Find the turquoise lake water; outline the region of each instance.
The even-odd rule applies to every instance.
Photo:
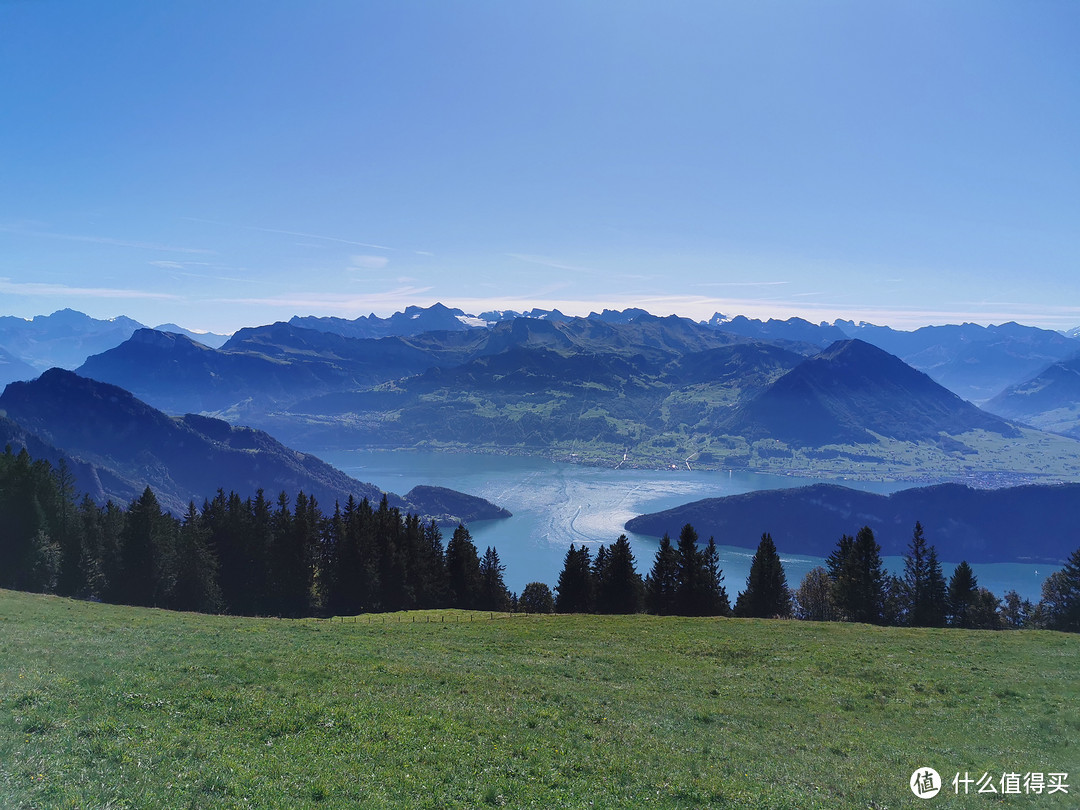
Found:
[[[468,527],[481,554],[486,546],[495,546],[506,569],[505,582],[510,589],[519,593],[526,583],[537,580],[554,586],[570,543],[585,544],[594,549],[617,539],[626,521],[639,514],[670,508],[693,500],[758,490],[801,486],[822,482],[818,479],[722,471],[612,469],[554,462],[537,457],[407,451],[387,452],[337,450],[314,453],[358,480],[372,482],[384,490],[403,494],[418,484],[442,486],[481,496],[514,512],[510,519],[474,523]],[[1035,602],[1039,599],[1042,580],[1057,568],[1014,563],[972,564],[979,582],[1000,597],[1011,588]],[[754,548],[720,546],[726,588],[732,601],[745,584]],[[825,562],[821,557],[781,554],[789,584],[795,588],[808,570]],[[650,569],[658,544],[657,538],[628,533],[642,575]],[[832,481],[863,490],[885,494],[907,487],[907,483]],[[903,573],[903,557],[883,558],[890,571]],[[946,577],[959,560],[943,561]],[[746,539],[756,547],[758,537]]]

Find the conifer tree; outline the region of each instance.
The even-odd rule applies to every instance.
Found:
[[[646,607],[649,613],[660,615],[674,615],[677,611],[677,601],[679,580],[678,553],[671,543],[670,536],[666,532],[660,541],[652,569],[645,582],[645,591]]]
[[[424,529],[422,540],[416,563],[419,574],[419,597],[421,606],[428,609],[445,607],[447,602],[447,575],[441,531],[435,521],[431,520]]]
[[[218,570],[217,561],[209,547],[209,532],[205,527],[192,501],[178,531],[176,553],[176,580],[173,591],[171,605],[174,609],[210,613],[218,612],[222,605],[221,594],[217,578]]]
[[[1069,557],[1061,570],[1052,574],[1044,583],[1043,598],[1040,602],[1039,609],[1044,625],[1049,628],[1069,632],[1080,632],[1080,548],[1078,548]]]
[[[935,547],[927,544],[921,522],[916,522],[908,552],[905,556],[905,569],[903,583],[903,623],[915,627],[939,627],[945,625],[945,583]]]
[[[701,557],[703,574],[701,585],[701,596],[699,602],[702,608],[701,615],[712,616],[729,616],[731,612],[730,602],[725,586],[723,585],[724,577],[720,564],[719,552],[713,538],[711,537]]]
[[[100,575],[97,579],[98,590],[92,591],[91,595],[113,603],[120,602],[121,586],[124,574],[123,569],[122,539],[127,520],[127,512],[110,499],[99,513],[99,520],[95,521],[101,532],[96,535],[92,553],[95,559],[94,566]],[[88,583],[95,572],[88,569]]]
[[[281,493],[278,500],[278,508],[272,517],[272,540],[270,565],[272,588],[271,602],[274,614],[293,617],[305,615],[311,607],[312,565],[314,548],[312,518],[308,497],[301,491],[297,495],[293,512],[289,511],[289,498],[285,492]]]
[[[60,555],[52,553],[46,509],[52,495],[43,485],[51,480],[51,470],[47,462],[33,461],[25,448],[14,454],[9,444],[0,460],[0,512],[5,518],[0,534],[0,587],[34,591],[49,591],[55,584]]]
[[[642,609],[644,586],[640,575],[636,570],[636,563],[628,538],[623,533],[607,551],[605,571],[602,581],[597,585],[597,611],[602,613],[621,614],[639,613]]]
[[[480,563],[481,597],[478,607],[483,610],[504,612],[510,610],[510,595],[504,583],[503,574],[506,568],[501,563],[496,548],[488,546]]]
[[[977,579],[969,564],[965,561],[961,561],[953,572],[948,585],[949,621],[950,626],[964,628],[974,628],[974,620],[973,611],[978,595],[978,588]]]
[[[556,587],[555,610],[560,613],[587,613],[593,610],[594,591],[590,551],[584,544],[579,548],[572,543],[564,559],[564,567],[560,573]]]
[[[888,626],[904,626],[909,619],[909,601],[907,588],[903,579],[897,576],[885,573],[883,581],[883,596],[879,623]]]
[[[948,612],[947,585],[935,546],[930,545],[927,556],[928,580],[928,589],[926,613],[928,626],[939,627],[945,626]]]
[[[150,487],[146,487],[142,495],[130,505],[121,539],[122,571],[119,584],[120,601],[128,604],[144,606],[167,606],[175,579],[175,523],[169,515],[162,512],[156,497]]]
[[[703,559],[697,547],[698,534],[691,524],[686,524],[680,532],[676,552],[677,583],[675,601],[675,612],[680,615],[691,616],[703,615],[704,583]]]
[[[591,566],[590,587],[591,598],[590,603],[590,610],[597,613],[608,613],[604,600],[609,574],[609,562],[608,551],[602,543],[597,550]]]
[[[849,621],[880,624],[884,621],[886,590],[887,583],[880,555],[880,549],[870,528],[864,525],[853,540],[845,535],[841,539],[836,550],[828,559],[830,574],[834,581],[834,599],[843,616]]]
[[[75,479],[67,464],[65,459],[61,458],[54,474],[55,487],[51,487],[52,501],[48,509],[53,513],[51,539],[58,547],[59,556],[56,583],[56,593],[70,597],[85,589],[82,564],[82,537],[75,504],[76,496]]]
[[[451,606],[464,609],[477,609],[481,596],[481,588],[480,563],[477,549],[468,530],[463,524],[459,524],[446,547],[446,564],[448,579],[450,602]]]
[[[791,615],[791,601],[784,569],[774,543],[769,533],[764,533],[751,563],[746,589],[738,596],[735,608],[735,615],[741,617],[755,617],[760,618],[787,617]]]

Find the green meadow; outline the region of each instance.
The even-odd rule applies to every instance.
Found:
[[[1080,805],[1080,637],[1052,632],[974,632],[774,621],[658,617],[528,616],[437,611],[325,620],[256,619],[174,613],[0,591],[0,808],[320,808],[629,807],[816,808],[985,807],[1075,808]],[[1002,774],[1067,772],[1069,793],[1012,795],[955,795],[951,780],[956,772],[990,776],[1000,792]],[[947,787],[932,801],[917,800],[907,784],[914,769],[929,766],[942,773]]]

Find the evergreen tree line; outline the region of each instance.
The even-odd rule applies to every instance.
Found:
[[[25,450],[14,455],[9,447],[0,458],[0,586],[117,603],[209,612],[293,616],[450,607],[499,611],[511,609],[514,600],[503,582],[504,568],[494,547],[480,556],[466,527],[458,526],[444,550],[440,527],[389,506],[385,495],[378,506],[351,498],[330,515],[324,515],[315,499],[300,492],[292,504],[284,491],[273,503],[260,490],[253,499],[220,491],[199,510],[192,502],[181,520],[163,511],[149,486],[126,510],[111,502],[99,507],[88,496],[77,502],[72,478],[64,465],[54,470],[47,461],[33,461]]]
[[[221,491],[198,510],[193,502],[180,520],[163,511],[150,487],[125,509],[111,502],[99,507],[87,496],[77,500],[73,477],[63,463],[57,468],[8,447],[0,457],[0,587],[128,604],[253,615],[305,616],[449,607],[495,611],[627,613],[698,616],[781,617],[908,626],[980,628],[1044,628],[1080,632],[1080,549],[1044,581],[1038,605],[1009,590],[1002,600],[980,585],[968,562],[961,562],[946,582],[935,547],[927,542],[922,525],[916,523],[901,577],[885,572],[880,549],[869,526],[841,538],[823,566],[809,571],[797,589],[790,589],[772,537],[764,533],[753,558],[747,582],[731,610],[714,539],[701,548],[693,526],[684,525],[676,545],[665,534],[646,578],[640,577],[627,536],[591,555],[588,547],[570,545],[554,592],[543,582],[528,583],[518,599],[503,583],[504,566],[493,546],[480,555],[466,527],[458,525],[444,549],[440,527],[389,506],[385,495],[378,506],[351,498],[326,516],[314,498],[299,492],[292,504],[284,491],[272,502],[260,490],[253,499]]]
[[[1080,632],[1080,548],[1073,553],[1062,570],[1050,575],[1044,582],[1041,601],[1036,605],[1011,590],[1001,599],[979,584],[967,560],[960,562],[946,582],[934,545],[928,544],[923,527],[917,521],[907,550],[903,576],[889,575],[882,566],[881,549],[869,527],[862,527],[855,536],[843,535],[823,566],[809,570],[796,590],[790,590],[772,538],[764,534],[752,562],[746,590],[740,594],[735,607],[735,616],[786,617],[820,621],[850,621],[886,625],[920,627],[955,627],[973,629],[1005,629],[1038,628]]]
[[[704,549],[699,548],[697,532],[688,524],[683,528],[676,547],[667,534],[661,539],[651,572],[643,579],[636,571],[635,559],[626,535],[621,535],[610,548],[601,545],[592,559],[587,546],[576,547],[572,544],[565,557],[563,569],[559,576],[553,609],[561,613],[591,613],[624,614],[646,611],[657,615],[730,616],[730,606],[719,563],[719,553],[712,538]]]

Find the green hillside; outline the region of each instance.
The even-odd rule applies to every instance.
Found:
[[[539,617],[439,612],[361,617],[354,621],[241,619],[102,605],[0,591],[0,806],[7,808],[86,808],[655,807],[810,808],[989,807],[996,797],[953,795],[952,774],[1070,772],[1069,794],[1005,796],[1009,807],[1075,808],[1080,786],[1080,637],[1047,632],[968,632],[771,621],[624,617]],[[948,783],[936,801],[920,802],[907,787],[912,771],[935,766]]]

